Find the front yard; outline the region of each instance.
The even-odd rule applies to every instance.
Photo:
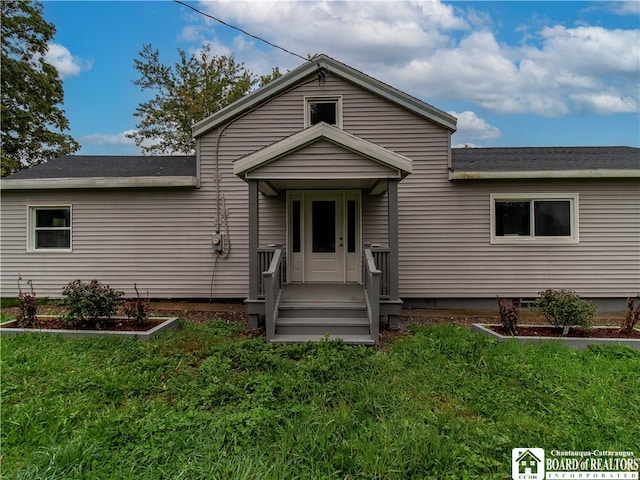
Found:
[[[272,345],[244,334],[242,324],[233,321],[182,322],[182,327],[148,343],[110,338],[68,339],[30,335],[1,339],[2,385],[2,477],[7,478],[148,479],[364,478],[503,479],[511,477],[511,451],[517,447],[537,447],[546,449],[640,451],[640,352],[622,347],[594,348],[578,353],[558,345],[528,346],[501,344],[456,325],[413,326],[409,335],[388,339],[382,348],[348,347],[336,342],[300,345]]]

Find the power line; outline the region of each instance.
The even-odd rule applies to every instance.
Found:
[[[184,6],[194,11],[199,14],[216,21],[226,26],[242,33],[261,42],[265,43],[270,46],[281,50],[291,55],[293,55],[305,61],[309,61],[309,59],[305,57],[268,41],[258,36],[252,34],[240,28],[230,24],[218,18],[206,13],[201,11],[190,5],[180,0],[173,0],[174,2]]]

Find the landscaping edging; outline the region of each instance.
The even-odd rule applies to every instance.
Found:
[[[84,330],[62,329],[13,328],[5,326],[14,322],[13,320],[0,324],[0,335],[17,335],[29,333],[55,335],[59,335],[65,338],[74,338],[104,336],[112,336],[124,338],[136,338],[142,341],[148,341],[165,331],[175,329],[179,326],[179,321],[178,317],[152,317],[151,320],[165,320],[151,329],[146,331],[124,331],[102,330]],[[43,315],[40,317],[53,317]]]
[[[493,337],[501,341],[513,340],[522,343],[560,342],[575,350],[584,350],[590,345],[622,345],[637,349],[640,349],[640,339],[622,338],[599,338],[577,337],[560,337],[516,336],[508,336],[500,334],[491,329],[490,327],[499,325],[480,324],[474,323],[471,328],[474,332]],[[610,327],[614,329],[619,327]],[[531,325],[534,326],[542,326],[540,325]]]

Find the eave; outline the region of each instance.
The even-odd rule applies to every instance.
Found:
[[[1,190],[39,190],[62,189],[96,189],[119,188],[162,188],[193,187],[197,187],[197,177],[193,176],[146,176],[141,177],[84,177],[62,178],[17,179],[3,180],[0,183]]]
[[[589,179],[612,178],[640,178],[640,170],[636,169],[582,169],[578,170],[539,170],[517,171],[463,171],[461,170],[449,172],[449,180],[491,180],[514,179]]]

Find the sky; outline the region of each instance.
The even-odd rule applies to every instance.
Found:
[[[453,147],[640,145],[640,1],[452,1],[312,1],[306,0],[272,1],[263,0],[185,1],[189,5],[302,56],[324,53],[457,117],[458,129],[452,138]],[[136,155],[142,152],[125,134],[136,129],[135,108],[151,96],[132,83],[139,77],[133,63],[146,43],[159,50],[161,62],[172,66],[178,59],[178,48],[191,55],[209,43],[215,55],[233,55],[255,74],[267,74],[277,65],[283,73],[304,61],[210,19],[172,1],[66,1],[44,0],[44,18],[56,26],[57,33],[49,45],[48,62],[57,67],[66,93],[63,108],[70,123],[70,134],[81,144],[80,155]]]

